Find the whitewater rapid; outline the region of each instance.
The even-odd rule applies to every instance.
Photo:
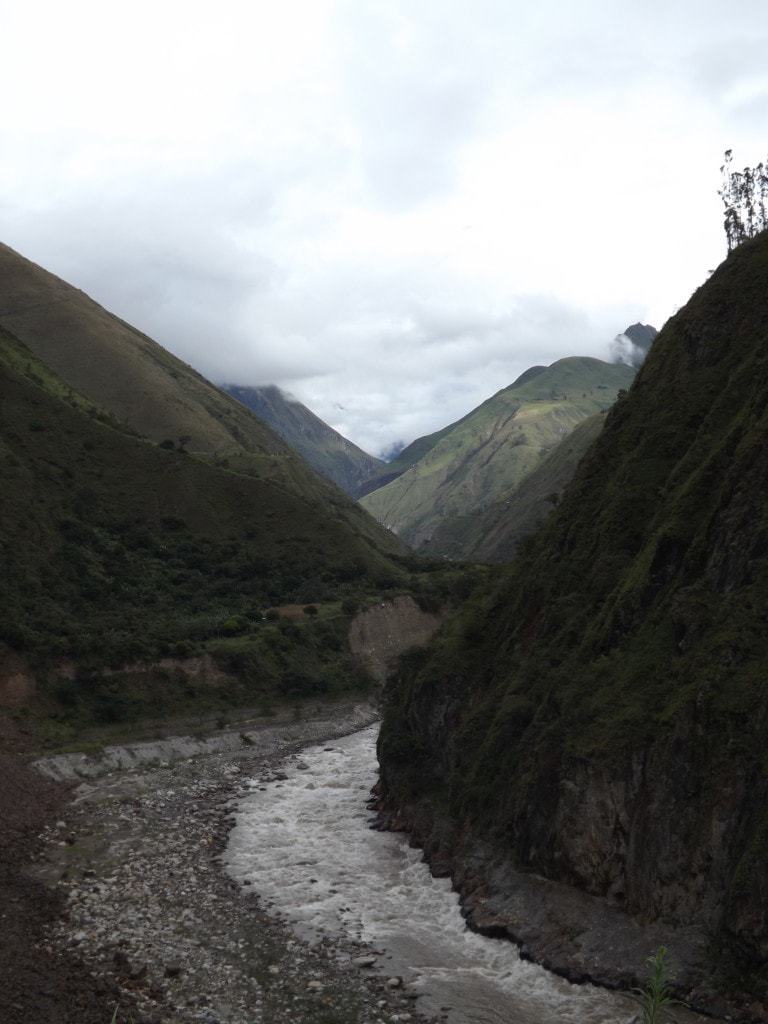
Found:
[[[324,934],[367,942],[383,953],[379,962],[388,975],[402,975],[408,985],[422,994],[417,1006],[427,1014],[447,1009],[450,1024],[621,1024],[633,1018],[637,1005],[626,996],[589,986],[575,986],[520,958],[513,944],[480,936],[466,929],[450,880],[432,878],[419,850],[410,849],[404,836],[370,830],[369,792],[377,777],[376,726],[332,743],[309,748],[280,771],[288,778],[266,784],[254,781],[249,792],[240,802],[225,858],[230,875],[257,891],[271,911],[282,914],[303,937],[319,940]]]

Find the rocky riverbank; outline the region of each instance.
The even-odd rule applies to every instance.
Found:
[[[116,770],[108,756],[105,773],[98,777],[90,764],[66,814],[45,829],[45,843],[35,865],[35,875],[63,897],[67,913],[51,931],[50,946],[76,956],[105,990],[109,985],[136,1020],[166,1024],[365,1024],[426,1021],[399,980],[377,970],[376,950],[329,940],[313,947],[302,941],[247,888],[238,886],[224,871],[220,859],[233,820],[232,813],[250,778],[279,783],[281,765],[298,755],[303,745],[342,736],[375,720],[375,710],[362,704],[321,709],[304,721],[251,723],[238,734],[237,750],[221,736],[217,740],[220,751],[150,764],[136,758],[132,768]],[[181,748],[171,743],[165,753]]]
[[[693,1011],[676,1010],[677,1019],[700,1020],[697,1014],[759,1024],[768,1020],[764,1007],[747,994],[731,991],[725,997],[712,976],[708,938],[701,930],[671,926],[660,920],[641,920],[606,900],[533,873],[520,871],[491,847],[465,831],[458,834],[451,824],[423,806],[396,807],[378,797],[375,804],[378,829],[408,833],[412,845],[421,849],[434,877],[449,877],[460,896],[462,913],[469,928],[485,935],[516,943],[522,956],[575,983],[587,982],[622,991],[643,986],[647,977],[647,957],[661,946],[667,948],[675,979],[673,987],[679,999]]]

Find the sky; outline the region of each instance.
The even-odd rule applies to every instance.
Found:
[[[74,284],[217,382],[280,385],[373,455],[457,419],[529,367],[569,355],[607,356],[612,338],[635,320],[661,327],[726,255],[718,186],[722,152],[732,146],[737,167],[768,156],[768,7],[763,0],[579,0],[246,0],[132,2],[0,0],[0,85],[5,98],[0,146],[0,239]]]

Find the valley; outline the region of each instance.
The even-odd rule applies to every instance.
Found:
[[[651,952],[668,949],[675,993],[697,1012],[762,1021],[761,916],[762,816],[751,796],[760,792],[762,546],[761,455],[764,324],[755,311],[766,282],[765,238],[740,246],[661,333],[629,328],[616,341],[639,351],[634,365],[575,356],[532,368],[458,422],[413,443],[388,464],[373,462],[279,392],[267,393],[278,432],[128,327],[83,297],[8,251],[8,315],[0,314],[0,504],[5,586],[0,597],[0,694],[7,723],[26,737],[9,771],[63,817],[22,822],[3,883],[19,910],[40,906],[48,972],[65,971],[79,994],[70,1010],[15,990],[6,1019],[19,1024],[33,1011],[46,1024],[92,1022],[95,1008],[112,1005],[121,1024],[293,1024],[395,1024],[502,1024],[511,1010],[524,1023],[631,1020],[633,1002],[609,991],[643,987]],[[134,390],[104,388],[90,373],[101,360],[106,375],[144,381]],[[310,468],[295,438],[309,437],[332,461]],[[298,425],[294,437],[278,422],[288,409]],[[190,424],[197,432],[156,439]],[[40,293],[51,301],[19,306]]]
[[[4,94],[0,253],[0,1024],[768,1024],[768,158],[765,144],[767,5],[611,3],[295,0],[209,4],[0,3]]]

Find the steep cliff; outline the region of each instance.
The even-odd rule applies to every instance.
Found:
[[[483,906],[499,910],[495,928],[522,937],[504,900],[504,877],[547,878],[598,900],[614,914],[656,923],[656,936],[696,933],[708,939],[685,967],[684,984],[699,989],[699,1001],[716,1006],[716,991],[741,1003],[754,1018],[768,1013],[768,873],[768,689],[768,445],[768,237],[765,233],[734,252],[661,332],[630,391],[617,402],[550,520],[524,547],[501,583],[443,630],[428,652],[411,658],[391,687],[380,742],[383,800],[390,814],[417,828],[421,841],[447,859],[459,882],[467,880],[456,853],[481,849],[474,861],[475,890],[492,894]],[[630,980],[639,965],[635,950],[626,950],[623,976],[621,942],[610,953],[613,982]],[[546,958],[561,968],[581,948],[578,927]],[[598,953],[582,973],[602,977]]]

